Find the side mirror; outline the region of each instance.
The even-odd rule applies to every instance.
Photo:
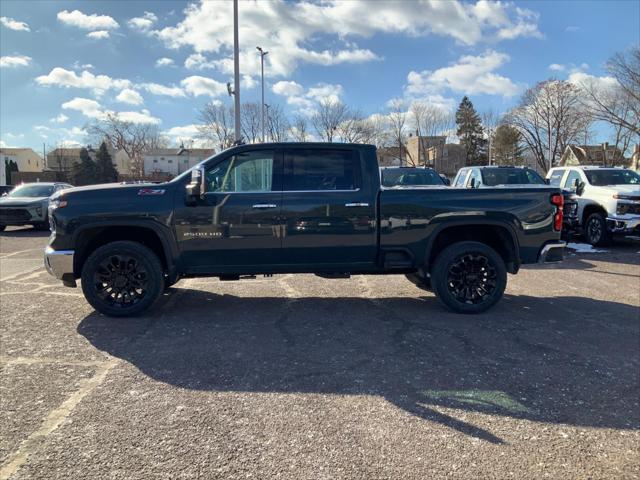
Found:
[[[475,178],[471,178],[469,186],[471,187],[469,188],[476,188],[476,182]]]
[[[550,185],[550,180],[549,178],[545,178],[544,181],[545,184]]]
[[[203,196],[206,190],[205,187],[205,173],[203,167],[194,168],[191,172],[191,179],[190,183],[186,187],[186,201],[188,205],[195,205],[199,199]]]
[[[577,181],[576,188],[576,193],[578,196],[582,196],[585,187],[585,183],[581,181]]]

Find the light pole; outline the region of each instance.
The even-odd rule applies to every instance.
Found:
[[[233,4],[234,24],[234,111],[235,122],[234,126],[236,143],[240,143],[241,139],[240,107],[240,83],[239,60],[239,44],[238,21],[238,0],[234,0]]]
[[[259,45],[256,49],[260,52],[261,62],[261,83],[262,95],[261,102],[262,106],[261,111],[261,119],[262,141],[264,144],[265,140],[265,110],[264,87],[264,58],[268,53],[268,51],[264,51]]]
[[[270,107],[270,105],[263,102],[262,104],[263,118],[263,142],[266,137],[265,138],[264,127],[264,111],[265,113],[265,110],[268,117],[268,111]],[[272,140],[273,142],[273,139]]]

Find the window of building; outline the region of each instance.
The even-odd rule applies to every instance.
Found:
[[[173,163],[173,161],[174,160],[170,159],[169,158],[168,163]]]
[[[153,159],[153,163],[158,163],[158,160],[157,159]]]
[[[290,150],[285,153],[285,161],[284,190],[295,191],[340,190],[354,190],[358,187],[357,183],[360,175],[358,156],[352,151],[346,150],[323,149]]]

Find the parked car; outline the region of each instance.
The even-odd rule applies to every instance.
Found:
[[[440,175],[434,169],[427,167],[401,167],[391,166],[380,168],[382,186],[387,188],[398,187],[436,186],[445,186],[446,184]]]
[[[19,185],[8,193],[0,197],[0,231],[4,231],[7,225],[33,225],[35,228],[45,230],[49,228],[48,219],[48,212],[49,198],[55,193],[73,186],[66,183],[59,183],[39,182],[37,183],[28,183]]]
[[[382,188],[374,145],[324,143],[276,143],[237,146],[216,154],[168,183],[143,185],[104,185],[74,188],[54,194],[50,208],[52,234],[45,252],[46,270],[72,288],[80,277],[84,296],[96,310],[110,316],[131,316],[150,308],[166,287],[185,277],[215,276],[225,281],[279,273],[311,273],[328,278],[344,278],[354,274],[404,274],[421,288],[432,289],[443,304],[459,313],[476,313],[488,309],[502,297],[509,273],[515,274],[524,263],[561,261],[565,244],[560,239],[563,199],[559,189],[543,185],[520,191],[516,202],[513,189],[468,190],[447,188]]]
[[[570,190],[577,196],[577,214],[578,226],[584,235],[588,243],[597,246],[607,245],[615,235],[640,234],[640,175],[633,170],[615,167],[584,166],[554,167],[546,174],[550,185]]]
[[[549,183],[534,170],[528,167],[504,166],[477,166],[475,167],[465,167],[459,170],[454,181],[454,186],[468,188],[491,188],[507,186],[511,187],[522,186],[529,187],[533,185],[543,185]],[[562,189],[564,199],[563,208],[563,235],[569,236],[576,231],[578,224],[577,211],[578,207],[576,193],[568,189]]]

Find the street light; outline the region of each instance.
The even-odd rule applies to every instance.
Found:
[[[268,51],[265,51],[259,46],[256,47],[260,54],[261,60],[261,81],[262,97],[261,119],[262,141],[264,144],[265,140],[265,119],[264,84],[264,58],[268,53]]]
[[[263,112],[263,120],[264,118],[264,113],[266,110],[267,117],[270,106],[269,104],[264,103],[262,104]],[[263,142],[265,138],[264,130],[263,131]],[[264,122],[263,124],[263,130],[264,128]],[[273,139],[272,140],[273,142]]]
[[[238,145],[241,141],[240,105],[240,82],[239,59],[239,44],[238,21],[238,0],[234,0],[233,4],[234,26],[234,93],[235,121],[234,125],[235,141]]]

